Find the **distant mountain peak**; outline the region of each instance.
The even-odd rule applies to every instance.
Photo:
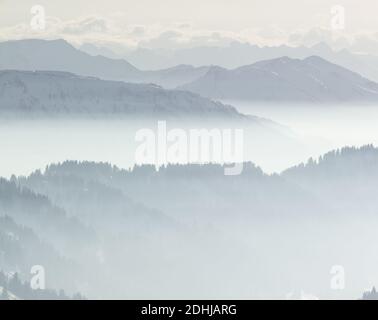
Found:
[[[244,100],[260,102],[277,103],[353,103],[378,103],[378,84],[368,80],[356,73],[328,61],[316,55],[312,55],[302,60],[285,56],[269,60],[265,60],[246,66],[231,70],[223,69],[219,67],[210,69],[208,73],[197,80],[181,87],[184,89],[195,92],[207,97],[215,99],[234,100]]]
[[[42,46],[47,47],[45,46],[65,48],[76,50],[74,46],[64,39],[59,38],[57,39],[48,40],[44,39],[30,38],[31,39],[15,40],[10,40],[3,43],[8,44],[20,46],[31,46],[29,45],[36,46]]]
[[[311,49],[315,50],[316,51],[333,51],[332,49],[327,43],[323,42],[320,42],[316,44],[311,47]]]
[[[169,116],[186,115],[205,117],[212,117],[248,119],[237,111],[233,107],[222,104],[200,96],[194,93],[177,90],[166,90],[154,84],[137,84],[114,81],[102,80],[94,77],[80,76],[67,72],[53,71],[25,71],[5,70],[0,72],[0,111],[8,113],[39,114],[80,114],[84,115],[95,114],[105,114],[159,116],[165,115]]]
[[[327,64],[332,64],[332,63],[321,57],[317,55],[313,55],[308,57],[302,60],[305,62],[311,62]]]
[[[53,40],[30,39],[25,40],[9,41],[0,43],[0,69],[25,70],[51,70],[71,72],[75,74],[80,74],[86,76],[93,76],[105,79],[120,80],[134,79],[138,77],[141,72],[125,60],[119,59],[118,60],[107,58],[103,56],[92,56],[84,52],[77,49],[65,40],[61,39]]]

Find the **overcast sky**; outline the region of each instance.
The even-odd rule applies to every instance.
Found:
[[[344,40],[365,37],[364,41],[376,41],[378,32],[378,0],[339,0],[335,2],[327,0],[193,0],[67,0],[0,0],[0,36],[2,40],[8,39],[37,37],[46,38],[63,37],[75,42],[117,43],[131,47],[139,45],[154,47],[184,46],[200,44],[227,44],[231,39],[261,44],[274,44],[287,43],[307,45],[320,40],[329,41],[336,38]],[[30,21],[32,17],[30,10],[36,4],[43,5],[47,18],[46,30],[37,32],[30,29]],[[336,31],[331,28],[332,15],[330,9],[336,5],[345,7],[345,29]]]

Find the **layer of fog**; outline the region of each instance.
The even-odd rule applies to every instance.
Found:
[[[60,162],[68,159],[101,161],[110,162],[122,168],[128,168],[133,166],[135,162],[135,151],[138,145],[135,139],[135,132],[142,128],[149,128],[157,133],[157,121],[138,121],[114,119],[100,120],[4,120],[0,121],[0,149],[2,153],[0,164],[0,176],[8,177],[12,174],[25,175],[38,168],[43,168],[50,163]],[[233,105],[246,114],[251,114],[271,120],[288,127],[291,142],[284,136],[285,144],[276,136],[262,135],[249,130],[245,131],[244,144],[244,160],[256,163],[267,173],[278,172],[304,161],[311,157],[316,157],[330,150],[345,146],[358,146],[371,143],[376,144],[378,140],[378,130],[376,124],[378,117],[378,111],[375,107],[361,106],[349,107],[331,106],[284,106],[254,105],[246,103],[232,101]],[[241,127],[218,123],[202,124],[197,121],[182,123],[167,120],[167,126],[171,129],[176,128],[191,129],[233,127]],[[283,135],[287,134],[284,130],[278,134]]]
[[[18,175],[27,175],[37,169],[43,169],[47,164],[62,162],[66,160],[87,160],[99,162],[109,162],[121,168],[131,168],[135,163],[136,148],[143,143],[135,139],[137,131],[144,129],[152,130],[157,137],[158,133],[158,120],[136,120],[111,118],[106,120],[96,119],[85,120],[81,119],[5,120],[0,121],[0,149],[2,154],[0,162],[0,176],[9,177],[13,174]],[[225,129],[232,129],[232,141],[235,141],[235,129],[244,129],[243,157],[236,162],[251,161],[256,162],[268,171],[282,170],[307,158],[310,154],[307,150],[307,146],[297,139],[294,133],[288,128],[262,120],[262,125],[256,120],[259,124],[250,126],[243,122],[184,120],[172,120],[166,120],[167,131],[177,128],[185,131],[186,136],[190,137],[190,130],[213,129],[221,131]],[[218,161],[210,156],[210,163]],[[276,154],[285,155],[277,158]]]
[[[315,158],[331,150],[347,146],[360,146],[368,144],[378,145],[378,129],[377,125],[378,115],[378,107],[370,105],[349,105],[345,106],[339,105],[262,105],[241,101],[223,101],[236,107],[240,112],[270,119],[291,128],[302,141],[309,147],[308,154]],[[278,166],[274,168],[267,168],[267,171],[275,170],[279,169]],[[264,169],[264,163],[259,163]]]
[[[167,216],[182,225],[186,231],[163,232],[158,229],[148,235],[143,228],[136,230],[137,234],[126,233],[123,237],[110,236],[99,230],[98,259],[78,261],[89,278],[83,278],[71,275],[79,284],[75,289],[93,298],[289,298],[301,298],[301,292],[325,298],[358,298],[364,290],[378,283],[376,247],[378,221],[360,202],[355,201],[339,212],[329,211],[331,218],[318,215],[312,204],[303,199],[303,207],[308,209],[292,214],[290,202],[287,198],[287,210],[281,210],[282,216],[273,215],[268,218],[272,212],[257,205],[254,210],[247,209],[243,213],[243,204],[239,203],[237,195],[224,199],[226,205],[222,208],[220,198],[216,198],[213,189],[204,189],[203,202],[198,202],[198,207],[187,208],[177,198],[152,202],[152,194],[146,194],[144,185],[135,191],[132,198],[148,207],[162,210]],[[124,169],[133,166],[136,145],[135,132],[142,127],[156,130],[157,121],[137,122],[126,120],[2,120],[0,124],[0,176],[25,175],[46,165],[71,159],[109,162]],[[371,107],[250,106],[240,103],[233,103],[241,111],[266,118],[288,126],[295,132],[294,144],[281,144],[270,137],[253,137],[253,132],[246,137],[246,142],[253,138],[259,142],[245,152],[246,159],[255,162],[266,172],[279,171],[338,147],[378,142],[376,123],[378,112]],[[338,291],[330,288],[332,279],[331,268],[336,265],[344,266],[346,274],[346,289]],[[181,127],[189,128],[206,127],[204,123],[180,123]],[[66,206],[69,214],[79,211],[73,202],[67,201]],[[118,211],[112,197],[106,214]],[[276,189],[269,189],[263,202],[271,206],[269,195]],[[336,199],[351,198],[340,191]],[[207,124],[208,128],[227,126],[213,123]],[[82,206],[94,209],[92,204],[83,201]],[[245,214],[252,214],[251,221],[245,221]],[[194,183],[190,187],[195,191],[200,187]],[[167,121],[172,128],[180,125]],[[267,214],[263,218],[258,215],[263,211]],[[118,228],[122,225],[109,219]],[[235,184],[243,192],[250,192]],[[368,189],[374,191],[374,182]],[[224,214],[225,220],[219,219]]]
[[[347,154],[337,161],[337,171],[332,160],[315,174],[311,169],[290,177],[265,176],[255,168],[246,169],[243,176],[225,177],[222,172],[211,167],[171,167],[158,173],[145,166],[129,174],[100,164],[71,162],[63,165],[50,167],[46,174],[37,173],[28,179],[20,178],[18,182],[38,193],[46,195],[53,203],[95,230],[96,239],[78,236],[74,248],[63,249],[64,256],[73,257],[82,272],[58,273],[55,268],[46,268],[50,278],[66,279],[77,284],[75,289],[92,298],[172,298],[234,299],[263,298],[300,298],[302,293],[323,298],[358,298],[364,290],[378,282],[376,246],[378,223],[375,200],[377,171],[368,149],[355,156]],[[331,286],[336,275],[331,272],[340,266],[346,275],[337,274],[343,278],[342,290],[333,290]],[[16,207],[20,212],[28,211],[27,216],[39,217],[38,211],[31,213],[32,205],[23,208],[19,202]],[[54,243],[58,242],[40,228],[38,232]],[[63,232],[70,238],[70,228],[64,228]],[[160,211],[151,211],[146,208],[154,208]],[[301,184],[295,183],[297,175]],[[139,205],[132,205],[130,198]]]

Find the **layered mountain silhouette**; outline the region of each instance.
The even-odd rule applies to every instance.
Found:
[[[93,56],[77,49],[64,40],[47,40],[32,39],[28,40],[10,41],[0,43],[0,69],[24,70],[33,71],[61,71],[68,72],[84,76],[92,76],[107,80],[116,80],[139,83],[154,83],[168,88],[172,88],[192,81],[196,79],[207,71],[209,67],[201,67],[195,68],[189,65],[181,65],[156,71],[143,71],[136,68],[123,59],[114,59],[99,55]]]
[[[70,44],[64,40],[45,40],[29,39],[31,40],[9,41],[0,43],[0,69],[30,70],[31,71],[38,70],[61,71],[70,72],[86,76],[93,76],[105,79],[115,79],[124,80],[128,78],[137,78],[141,72],[123,59],[114,60],[103,56],[95,57],[76,49]]]
[[[197,66],[214,65],[229,69],[234,69],[245,65],[249,65],[257,62],[263,60],[277,59],[283,56],[288,56],[292,58],[301,59],[315,55],[358,73],[374,81],[378,82],[378,56],[368,54],[351,52],[345,49],[341,50],[334,50],[324,42],[319,43],[310,47],[304,46],[289,46],[285,45],[275,46],[261,46],[234,41],[228,46],[202,46],[172,50],[142,48],[138,48],[122,57],[136,66],[140,66],[146,69],[151,69],[158,70],[182,64]],[[87,45],[83,45],[82,49],[93,54],[104,54],[112,57],[116,57],[115,53],[111,54],[102,48],[91,46],[92,50],[88,50]]]
[[[69,191],[73,188],[68,178],[76,177],[82,181],[97,181],[100,185],[107,186],[115,190],[120,190],[138,203],[147,204],[153,208],[157,208],[174,219],[194,220],[200,216],[202,222],[218,221],[243,218],[247,221],[258,216],[282,214],[286,212],[291,214],[295,212],[299,213],[306,209],[309,202],[313,211],[320,210],[314,198],[295,184],[285,180],[278,176],[270,176],[263,173],[261,169],[250,163],[245,163],[242,175],[231,178],[224,175],[224,166],[212,164],[169,165],[161,168],[157,171],[154,166],[138,166],[131,170],[122,170],[109,164],[98,164],[91,162],[84,162],[68,161],[61,164],[50,166],[44,175],[31,176],[26,180],[19,180],[23,185],[50,198],[55,199],[57,195],[55,181],[59,181],[61,192],[67,193],[65,185],[70,186]],[[63,206],[72,202],[73,197],[69,199],[60,195],[58,199],[67,199],[58,203]],[[107,201],[104,194],[99,198],[103,200],[102,207]],[[112,206],[117,204],[113,197],[111,200]],[[77,200],[83,203],[83,197]],[[92,209],[93,215],[98,210]]]
[[[0,111],[10,113],[22,113],[31,114],[35,113],[52,114],[117,114],[155,116],[195,115],[203,117],[244,118],[233,107],[209,100],[194,93],[175,90],[166,90],[155,85],[125,83],[118,81],[108,81],[90,77],[78,76],[70,73],[50,71],[0,71]]]
[[[304,212],[316,214],[325,214],[330,210],[340,213],[346,212],[335,208],[336,203],[343,209],[343,203],[351,209],[365,208],[367,212],[376,206],[374,195],[376,191],[375,182],[378,176],[378,149],[370,144],[359,148],[349,147],[332,151],[315,160],[311,159],[307,162],[286,170],[281,174],[267,175],[258,167],[250,163],[245,163],[242,174],[234,177],[225,176],[222,165],[210,164],[169,165],[156,170],[154,166],[137,166],[132,170],[123,170],[109,164],[89,162],[68,161],[61,164],[49,166],[44,174],[32,175],[25,180],[20,178],[19,182],[30,189],[54,199],[59,195],[59,204],[64,205],[68,196],[62,196],[66,185],[75,193],[80,194],[83,183],[101,191],[104,203],[110,201],[116,204],[116,190],[120,190],[126,195],[137,202],[147,204],[177,218],[179,213],[191,212],[190,217],[196,212],[202,214],[202,218],[206,220],[206,215],[228,214],[231,220],[238,214],[244,215],[248,213],[254,215],[287,213],[300,215]],[[81,183],[73,189],[73,177]],[[113,192],[106,191],[105,185]],[[113,194],[107,199],[106,193]],[[193,196],[198,200],[193,203]],[[136,208],[128,210],[137,212]],[[85,201],[81,198],[74,201]],[[160,220],[164,217],[157,214]],[[92,184],[95,180],[99,185]]]
[[[181,53],[183,57],[171,60],[170,67],[164,69],[151,71],[138,69],[125,60],[110,58],[100,55],[92,55],[77,49],[64,40],[32,40],[9,41],[0,43],[0,69],[38,71],[63,71],[85,76],[97,77],[106,80],[113,80],[137,83],[156,84],[169,89],[184,88],[212,98],[249,100],[270,102],[279,101],[318,102],[367,102],[376,101],[377,85],[366,79],[378,80],[378,71],[375,66],[378,59],[373,56],[352,54],[345,50],[337,52],[332,51],[326,44],[320,44],[311,48],[301,47],[295,48],[283,46],[279,47],[263,47],[235,44],[229,48],[195,48],[186,50],[192,54]],[[229,62],[231,50],[234,54],[234,60],[239,64],[254,62],[231,70],[221,67],[231,65],[221,60],[223,55]],[[211,56],[212,60],[194,60],[197,55],[204,57]],[[172,66],[176,61],[183,61],[176,66]],[[193,58],[188,60],[186,56]]]
[[[0,216],[0,264],[2,270],[11,270],[16,271],[24,275],[29,274],[31,266],[35,265],[36,261],[49,270],[55,270],[56,273],[62,274],[79,273],[79,267],[71,260],[59,253],[54,247],[46,241],[42,241],[32,229],[21,224],[17,224],[10,216]],[[73,289],[74,281],[63,281],[58,277],[50,277],[50,286],[55,287],[64,287],[67,289]],[[0,270],[0,288],[2,285],[2,275]],[[20,297],[25,299],[33,297]]]
[[[179,87],[183,89],[192,91],[204,96],[218,99],[245,100],[260,102],[272,102],[283,103],[287,102],[334,103],[373,102],[378,102],[378,84],[344,68],[329,62],[317,56],[312,56],[302,60],[285,57],[271,60],[261,61],[251,65],[229,70],[218,67],[212,67],[205,75],[189,84]]]
[[[130,170],[121,169],[106,163],[69,161],[48,166],[43,172],[37,171],[27,177],[13,177],[9,180],[0,180],[0,250],[7,255],[7,264],[0,260],[0,270],[18,270],[25,274],[34,257],[56,272],[48,275],[58,287],[70,278],[72,290],[80,289],[82,281],[91,284],[84,287],[86,296],[134,297],[145,294],[140,283],[150,283],[148,295],[153,291],[161,293],[161,283],[156,275],[165,275],[164,280],[172,287],[176,278],[167,281],[169,274],[181,273],[189,263],[186,274],[190,281],[195,276],[210,282],[209,275],[214,271],[213,263],[201,274],[191,263],[195,257],[219,262],[217,268],[224,272],[235,265],[235,259],[226,264],[230,255],[244,266],[237,270],[244,276],[233,281],[244,281],[246,277],[271,292],[276,284],[275,275],[279,275],[283,282],[293,283],[292,272],[315,264],[315,268],[339,258],[348,266],[357,258],[364,259],[371,257],[370,245],[377,237],[373,234],[377,206],[375,198],[376,188],[378,150],[370,145],[359,148],[346,148],[332,151],[319,158],[289,169],[281,174],[268,175],[251,163],[246,163],[240,176],[224,176],[223,166],[213,164],[169,165],[158,170],[152,166],[137,166]],[[73,241],[74,246],[59,246],[59,238]],[[270,254],[279,245],[280,254]],[[42,250],[33,256],[29,251]],[[259,277],[266,277],[262,283],[257,282]],[[221,246],[220,254],[214,249]],[[335,227],[345,231],[335,232]],[[109,285],[112,292],[105,292]],[[93,230],[93,238],[87,230]],[[367,233],[366,220],[370,229]],[[193,288],[186,282],[187,288]],[[176,258],[181,251],[180,259]]]
[[[99,179],[87,179],[74,174],[67,174],[59,175],[55,174],[57,166],[53,165],[46,168],[46,172],[42,175],[40,171],[36,171],[27,178],[19,178],[18,181],[21,185],[39,194],[47,196],[54,203],[68,212],[70,216],[76,217],[82,221],[87,225],[91,225],[102,232],[135,234],[136,233],[149,233],[152,226],[155,230],[158,228],[175,228],[176,224],[158,210],[154,210],[134,201],[129,197],[118,189],[102,183]],[[98,164],[94,168],[99,171],[103,165]],[[75,167],[75,162],[71,162],[72,167]],[[107,212],[106,216],[103,212]]]
[[[282,173],[282,177],[287,181],[294,183],[302,188],[330,206],[346,213],[351,211],[375,214],[376,210],[376,206],[375,195],[377,191],[378,167],[378,149],[371,145],[367,145],[359,148],[353,147],[346,147],[339,150],[332,151],[322,156],[318,160],[311,159],[307,162],[294,167],[287,170]]]
[[[66,249],[73,249],[79,243],[88,243],[94,241],[95,235],[92,229],[85,226],[75,218],[67,216],[65,211],[51,203],[49,199],[33,192],[29,189],[20,187],[14,182],[3,179],[0,179],[0,215],[6,215],[13,219],[15,223],[31,228],[40,236],[42,240],[46,240],[52,243],[61,250]]]

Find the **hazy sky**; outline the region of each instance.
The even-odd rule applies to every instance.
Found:
[[[40,37],[45,38],[62,37],[75,42],[90,42],[119,44],[125,46],[170,47],[201,44],[226,44],[231,40],[247,41],[260,44],[278,44],[282,43],[301,44],[309,44],[320,41],[331,41],[337,38],[343,41],[366,41],[365,45],[377,42],[378,18],[378,0],[340,0],[336,1],[322,0],[199,0],[79,0],[39,0],[0,0],[0,39]],[[36,4],[42,5],[46,11],[47,22],[45,30],[36,32],[30,29],[31,9]],[[345,29],[336,31],[331,28],[332,15],[330,9],[338,4],[345,8]]]

